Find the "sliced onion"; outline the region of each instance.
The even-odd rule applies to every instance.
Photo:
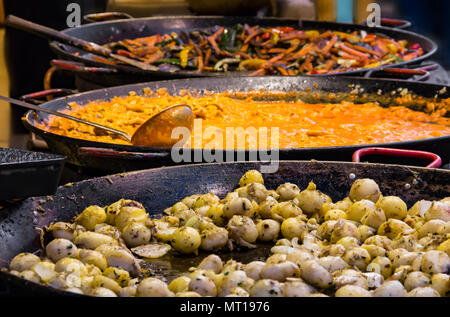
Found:
[[[141,257],[154,259],[155,258],[159,258],[163,256],[168,253],[171,249],[171,246],[167,244],[157,243],[153,244],[142,245],[131,249],[132,252],[137,255]]]

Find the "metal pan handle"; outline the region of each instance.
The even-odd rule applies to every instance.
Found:
[[[120,151],[112,149],[91,147],[81,147],[78,149],[78,153],[80,156],[87,157],[105,158],[116,159],[139,160],[149,160],[157,158],[167,157],[170,154],[167,152],[158,153],[136,152]]]
[[[433,161],[425,167],[430,168],[439,168],[442,163],[442,159],[436,154],[429,152],[413,150],[398,149],[392,148],[367,147],[369,148],[363,148],[355,151],[352,157],[352,162],[360,162],[362,157],[366,155],[383,155],[400,157],[419,158],[431,160]]]

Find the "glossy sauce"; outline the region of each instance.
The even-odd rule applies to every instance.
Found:
[[[423,112],[415,111],[403,106],[382,107],[375,103],[355,104],[351,102],[345,102],[334,104],[315,104],[298,101],[291,102],[279,101],[274,102],[260,101],[251,98],[241,99],[232,98],[224,94],[213,94],[201,97],[194,97],[190,95],[172,96],[162,90],[145,96],[138,96],[134,93],[124,97],[115,97],[108,101],[93,101],[84,106],[72,105],[72,110],[66,110],[70,114],[124,131],[131,134],[146,120],[163,109],[176,104],[186,103],[192,107],[196,118],[201,120],[203,135],[192,135],[191,144],[197,148],[201,143],[203,147],[212,148],[212,140],[224,137],[226,129],[241,127],[245,129],[253,127],[257,130],[262,127],[268,128],[270,137],[270,128],[277,127],[279,131],[279,148],[318,147],[384,143],[429,138],[450,135],[450,119],[443,116],[446,112],[445,108],[428,114]],[[61,118],[51,117],[47,126],[41,126],[48,131],[76,138],[111,143],[130,144],[114,135],[106,135],[92,127]],[[260,136],[247,137],[246,148],[256,147]],[[206,139],[204,131],[208,128],[215,133]],[[219,148],[229,148],[225,139]]]

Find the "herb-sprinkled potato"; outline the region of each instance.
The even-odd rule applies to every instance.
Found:
[[[209,251],[219,250],[225,246],[228,241],[228,232],[225,228],[214,226],[201,231],[201,249]]]
[[[347,250],[343,257],[343,260],[347,262],[350,266],[354,266],[363,271],[365,270],[370,261],[371,260],[370,255],[366,249],[360,247],[357,247]]]
[[[181,225],[185,225],[188,220],[193,217],[197,215],[197,213],[192,209],[182,209],[184,210],[179,210],[172,214],[173,217],[178,218],[179,223],[180,227]]]
[[[168,286],[168,289],[172,292],[176,294],[181,292],[185,292],[188,291],[189,285],[189,284],[191,280],[189,277],[185,276],[180,276],[171,281],[173,282],[171,282]]]
[[[437,249],[439,251],[445,252],[449,257],[450,255],[450,239],[447,239],[447,240],[441,243]]]
[[[274,240],[278,237],[280,230],[280,225],[277,221],[269,219],[265,219],[258,222],[256,226],[258,230],[258,239],[262,241],[269,241]]]
[[[127,287],[130,281],[130,276],[129,272],[120,268],[114,267],[109,267],[103,271],[103,275],[107,277],[116,281],[121,287]]]
[[[331,273],[349,268],[349,266],[341,257],[335,256],[325,256],[318,259],[318,263],[326,269]]]
[[[117,240],[116,240],[110,236],[104,234],[93,232],[87,231],[89,232],[84,232],[80,234],[74,238],[74,242],[78,247],[82,248],[91,249],[95,249],[101,245],[107,244],[108,245],[118,245],[118,244]]]
[[[341,245],[347,250],[359,247],[360,243],[360,242],[357,238],[349,236],[347,236],[342,238],[336,242],[337,245]]]
[[[107,288],[103,287],[98,287],[93,290],[91,295],[97,297],[117,297],[116,293],[115,293],[111,290]]]
[[[406,291],[403,285],[399,281],[395,280],[391,280],[389,281],[385,281],[381,286],[374,290],[373,295],[375,297],[402,297],[406,296]]]
[[[120,292],[121,288],[119,284],[113,279],[105,276],[100,275],[96,275],[93,280],[91,284],[91,286],[95,288],[98,287],[104,287],[113,291],[116,295]]]
[[[332,220],[346,219],[346,212],[342,210],[333,208],[325,212],[324,219],[325,221]]]
[[[208,194],[201,195],[201,196],[197,198],[197,200],[193,203],[192,208],[192,209],[196,210],[203,207],[208,206],[212,206],[218,203],[220,199],[218,196],[212,193],[208,193]]]
[[[379,208],[370,208],[362,217],[360,221],[361,221],[361,223],[367,226],[369,226],[375,229],[378,229],[381,224],[385,222],[387,218],[383,209]]]
[[[52,234],[54,238],[59,238],[66,239],[72,241],[74,237],[74,233],[76,225],[77,224],[73,224],[65,222],[58,222],[51,224],[48,229]]]
[[[197,267],[199,269],[208,270],[212,270],[214,273],[219,274],[223,267],[223,263],[220,257],[214,254],[209,255],[203,259]]]
[[[362,225],[358,226],[355,236],[360,242],[363,242],[368,238],[376,234],[376,229],[368,226],[366,225]]]
[[[97,224],[104,223],[106,220],[106,213],[104,208],[95,205],[87,207],[80,215],[79,214],[75,220],[76,222],[84,227],[88,230],[94,230],[94,229]]]
[[[353,285],[344,285],[344,286],[338,289],[335,294],[336,297],[372,297],[372,294],[367,290],[361,287]]]
[[[397,219],[402,220],[407,216],[407,206],[405,202],[400,198],[396,196],[383,196],[376,204],[376,206],[384,211],[386,218],[393,218]]]
[[[36,273],[40,278],[41,282],[48,283],[51,279],[55,278],[58,274],[55,270],[55,264],[49,261],[42,261],[37,263],[30,268],[30,270]]]
[[[297,207],[293,201],[286,201],[284,202],[278,203],[273,206],[271,211],[273,219],[281,221],[288,218],[295,217],[302,215],[302,211],[298,206]]]
[[[230,290],[230,294],[228,295],[225,296],[227,297],[249,297],[249,293],[244,289],[240,287],[235,287]]]
[[[26,253],[21,253],[15,256],[11,261],[9,266],[10,270],[14,270],[20,272],[27,270],[28,270],[35,264],[39,262],[40,262],[40,258],[32,253],[28,253],[24,252]]]
[[[430,250],[425,253],[422,258],[421,267],[422,272],[433,274],[440,273],[449,273],[450,267],[450,257],[445,252],[434,250]]]
[[[322,223],[318,228],[316,233],[318,237],[324,240],[330,240],[332,232],[337,221],[335,220],[330,220]]]
[[[263,219],[272,218],[273,212],[272,213],[272,208],[277,204],[278,204],[277,200],[269,196],[268,198],[259,204],[258,211],[259,214]]]
[[[380,197],[381,193],[378,184],[372,179],[365,178],[363,179],[357,179],[352,185],[350,191],[349,198],[355,202],[364,199],[369,200],[376,203]]]
[[[20,277],[29,281],[36,282],[34,283],[39,283],[41,280],[40,276],[36,273],[33,271],[29,270],[25,270],[21,272],[20,271],[19,277]]]
[[[86,275],[87,273],[87,269],[85,265],[80,261],[72,258],[67,257],[59,260],[55,265],[55,271],[57,272],[70,273],[74,273],[80,275]]]
[[[347,211],[347,219],[352,221],[361,222],[362,219],[364,215],[368,213],[368,211],[376,209],[375,205],[372,201],[364,199],[357,201],[350,206]]]
[[[122,232],[122,236],[126,243],[128,247],[135,247],[141,245],[148,244],[151,238],[151,233],[150,229],[146,227],[143,223],[133,221],[124,227]]]
[[[258,236],[258,231],[256,226],[254,222],[248,217],[235,215],[229,221],[227,225],[227,229],[229,232],[230,238],[234,240],[237,243],[243,246],[250,247],[254,247],[253,243],[257,240]]]
[[[408,215],[413,216],[424,217],[425,212],[431,207],[432,203],[432,201],[424,200],[420,200],[416,202],[407,212]]]
[[[260,279],[252,286],[249,293],[251,297],[283,297],[284,295],[283,288],[281,284],[277,281],[268,279]]]
[[[279,195],[280,196],[279,200],[281,201],[285,201],[292,200],[300,193],[300,190],[298,186],[294,184],[290,183],[286,183],[279,186],[276,191]]]
[[[398,234],[403,233],[407,233],[415,231],[405,223],[402,221],[394,218],[390,218],[385,222],[380,225],[377,231],[378,235],[384,235],[391,239],[395,238]]]
[[[49,258],[53,261],[56,262],[62,258],[67,257],[73,256],[77,255],[78,250],[76,246],[70,240],[62,239],[53,239],[46,247],[46,253]]]
[[[298,205],[305,214],[311,215],[320,212],[323,204],[332,202],[331,198],[325,194],[321,192],[316,189],[316,185],[312,182],[310,182],[307,188],[296,196],[296,198],[298,201]]]
[[[239,182],[239,186],[242,187],[246,186],[252,183],[257,183],[264,184],[264,180],[262,175],[259,171],[255,170],[249,170],[242,176]]]
[[[199,194],[193,194],[195,195],[191,195],[184,198],[181,202],[189,208],[193,208],[194,203],[196,202],[199,197],[201,197],[201,195]]]
[[[188,290],[191,291],[195,292],[201,295],[202,296],[216,296],[217,294],[217,289],[215,284],[214,281],[207,276],[201,274],[201,271],[197,271],[190,275],[190,280],[188,286]]]
[[[288,278],[286,282],[284,283],[283,284],[284,295],[287,297],[306,297],[312,294],[317,292],[317,290],[313,287],[302,280],[297,278]]]
[[[140,272],[140,267],[135,257],[128,251],[118,246],[102,245],[94,250],[103,254],[106,258],[109,266],[114,267],[121,268],[129,272],[133,277],[139,276]]]
[[[246,198],[234,198],[236,199],[232,199],[226,203],[225,204],[223,208],[223,213],[227,218],[231,218],[235,215],[248,215],[250,211],[254,208],[250,200]]]
[[[424,287],[430,284],[430,277],[429,275],[422,272],[410,272],[404,281],[404,285],[407,291],[410,291],[416,288],[420,287]]]
[[[217,203],[209,208],[205,215],[207,217],[213,220],[214,224],[218,226],[225,226],[227,221],[227,217],[224,214],[224,209],[225,205],[221,203]]]
[[[133,221],[135,222],[139,222],[144,223],[148,219],[148,215],[143,207],[127,206],[123,206],[120,210],[119,214],[115,216],[115,224],[118,229],[122,232],[124,227],[129,223]]]
[[[246,186],[246,197],[251,200],[256,201],[258,204],[265,200],[268,197],[269,193],[265,186],[263,184],[259,183],[252,183]]]
[[[308,260],[302,264],[300,268],[301,270],[301,275],[302,279],[316,287],[323,288],[327,288],[331,287],[333,279],[331,274],[329,271],[314,260]]]
[[[175,215],[180,212],[190,209],[182,202],[177,202],[177,203],[173,205],[173,206],[166,209],[166,213],[169,215]]]
[[[246,274],[249,278],[251,278],[256,281],[260,279],[260,275],[263,268],[266,264],[265,262],[261,261],[253,261],[245,265],[244,270]]]
[[[300,277],[300,270],[298,266],[294,263],[289,261],[285,261],[287,262],[272,264],[266,264],[262,269],[260,274],[261,278],[266,279],[279,280],[277,281],[283,282],[289,277]]]
[[[434,201],[431,206],[425,213],[424,218],[428,221],[432,219],[438,219],[442,220],[446,222],[450,221],[450,204],[448,203],[441,202],[437,201]]]
[[[80,249],[79,252],[79,260],[86,264],[91,264],[96,266],[102,270],[105,270],[107,267],[107,261],[104,255],[99,252],[93,250],[85,249]]]
[[[391,262],[388,257],[382,256],[376,256],[372,261],[367,267],[366,270],[370,272],[375,272],[381,274],[385,278],[387,278],[391,276],[392,272],[392,267]]]
[[[335,243],[344,237],[354,237],[356,234],[357,230],[357,226],[351,222],[346,220],[340,219],[342,220],[337,221],[337,222],[334,227],[330,238],[332,243]]]
[[[176,229],[172,236],[171,242],[173,247],[178,251],[187,254],[192,253],[196,253],[201,244],[201,238],[200,233],[196,229],[189,227],[182,227],[177,229]]]
[[[431,277],[431,287],[437,291],[442,297],[447,296],[450,294],[450,275],[441,273],[437,273],[439,274],[433,274]]]
[[[141,281],[137,288],[136,296],[139,297],[173,297],[174,295],[168,288],[167,284],[160,280],[156,278],[145,278],[145,279]]]
[[[407,297],[440,297],[440,294],[435,290],[431,287],[419,287],[414,289],[407,294]]]
[[[438,234],[438,233],[441,229],[441,227],[445,225],[445,221],[438,219],[433,219],[429,221],[428,221],[421,226],[418,231],[419,237],[419,238],[423,238],[429,234]]]
[[[344,199],[335,203],[335,208],[345,211],[353,204],[353,202],[349,197],[345,197]]]

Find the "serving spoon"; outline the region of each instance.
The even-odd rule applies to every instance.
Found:
[[[120,136],[127,141],[134,145],[158,147],[171,147],[177,143],[181,139],[172,138],[172,131],[177,127],[187,128],[190,132],[193,126],[194,116],[190,106],[186,104],[178,104],[165,109],[148,119],[131,135],[125,132],[106,126],[79,118],[60,112],[40,107],[15,99],[0,95],[0,99],[10,103],[36,111],[40,111],[92,126],[96,128],[110,132]]]

